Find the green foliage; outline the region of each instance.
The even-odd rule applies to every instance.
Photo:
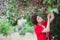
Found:
[[[26,3],[27,5],[28,1],[29,0],[20,0],[23,2],[21,3]]]
[[[0,33],[4,34],[2,35],[6,35],[10,34],[13,29],[13,27],[5,20],[7,19],[1,19],[0,17]]]
[[[18,12],[16,15],[15,10],[16,12],[16,7],[17,3],[16,0],[6,0],[7,4],[5,7],[6,7],[6,14],[8,19],[11,24],[15,24],[13,23],[16,22],[18,15],[20,15]]]
[[[52,0],[47,0],[49,1],[45,0],[43,2],[43,4],[47,4],[45,3],[50,4],[54,1]]]
[[[27,22],[22,26],[20,32],[21,30],[20,35],[25,35],[26,31],[27,32],[33,33],[33,28],[34,28],[32,23],[29,21]]]

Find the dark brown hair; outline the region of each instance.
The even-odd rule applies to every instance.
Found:
[[[36,25],[37,24],[37,20],[36,20],[38,15],[37,14],[33,14],[30,19],[33,24]]]

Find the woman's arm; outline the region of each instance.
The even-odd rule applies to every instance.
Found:
[[[48,19],[47,26],[42,32],[45,33],[50,31],[50,24],[53,20],[54,19],[54,15],[53,12],[50,12],[47,16]]]
[[[43,33],[51,31],[50,30],[50,14],[48,14],[47,19],[48,17],[47,27],[42,31]]]

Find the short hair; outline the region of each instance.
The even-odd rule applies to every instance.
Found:
[[[30,19],[33,24],[35,25],[39,22],[37,22],[37,17],[38,15],[36,13],[32,15]]]

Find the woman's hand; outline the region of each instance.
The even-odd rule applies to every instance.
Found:
[[[51,24],[52,20],[53,22],[54,16],[53,12],[49,12],[51,13],[48,13],[47,17],[49,20]]]

